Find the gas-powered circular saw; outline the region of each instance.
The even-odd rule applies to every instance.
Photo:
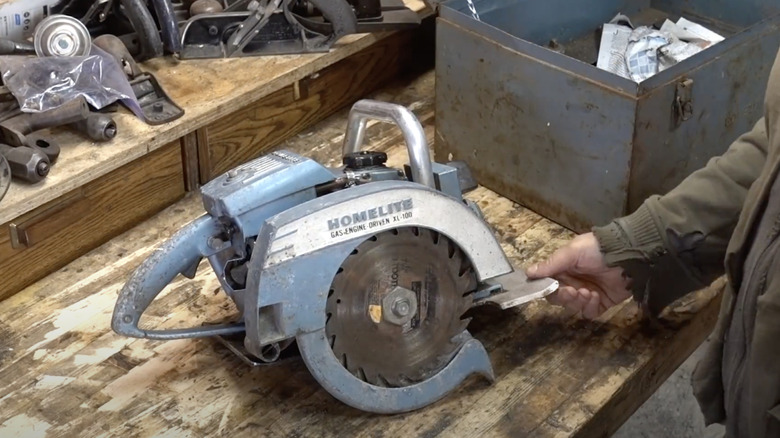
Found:
[[[161,340],[215,336],[243,341],[231,348],[255,362],[274,362],[295,340],[303,360],[317,381],[334,397],[355,408],[378,413],[400,413],[424,407],[446,395],[474,372],[493,380],[493,370],[485,347],[468,333],[464,312],[477,305],[492,304],[506,309],[549,295],[559,286],[551,279],[529,281],[521,271],[514,271],[476,204],[463,198],[463,193],[476,187],[465,165],[432,163],[422,125],[410,111],[399,105],[363,100],[352,108],[345,138],[343,166],[331,169],[292,152],[278,151],[232,170],[201,188],[206,214],[188,225],[163,245],[136,270],[121,292],[113,314],[112,328],[121,335]],[[154,299],[179,273],[192,278],[202,258],[207,257],[225,292],[234,300],[241,314],[239,323],[170,330],[147,330],[139,328],[140,317]],[[360,151],[369,118],[397,124],[403,132],[409,151],[409,164],[403,169],[388,168],[384,152]]]

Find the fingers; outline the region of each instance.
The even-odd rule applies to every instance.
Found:
[[[552,277],[566,272],[574,267],[577,261],[578,253],[575,248],[570,245],[556,251],[549,259],[541,263],[533,265],[527,269],[526,274],[529,278],[535,278]]]
[[[606,308],[601,302],[601,298],[600,293],[583,288],[576,289],[570,286],[563,286],[554,294],[546,299],[552,304],[562,306],[574,312],[582,314],[585,319],[594,319],[601,315]]]
[[[601,313],[600,306],[600,299],[599,294],[595,292],[590,292],[584,289],[584,292],[589,292],[590,297],[589,298],[583,309],[583,317],[587,319],[594,319],[598,317]],[[583,293],[581,289],[580,294]]]
[[[599,242],[593,233],[588,233],[577,236],[568,244],[554,253],[547,261],[529,267],[526,272],[527,276],[531,278],[552,277],[556,278],[561,274],[568,273],[573,274],[575,273],[599,277],[607,268],[604,256],[601,251]]]
[[[547,297],[548,302],[555,305],[561,306],[568,307],[568,304],[577,299],[578,293],[576,289],[572,287],[568,286],[561,286],[557,292]]]

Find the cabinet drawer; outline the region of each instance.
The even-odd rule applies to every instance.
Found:
[[[117,170],[67,194],[0,227],[0,299],[6,298],[153,215],[182,197],[185,192],[181,141],[176,141]]]
[[[414,31],[397,33],[349,57],[344,59],[297,83],[274,93],[210,125],[199,132],[198,140],[201,182],[205,183],[229,169],[255,158],[287,139],[360,99],[401,74],[424,71],[433,66],[434,36],[432,19],[426,19],[421,27]]]

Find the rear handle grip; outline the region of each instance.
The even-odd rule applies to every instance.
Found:
[[[143,314],[154,300],[177,275],[191,270],[191,267],[201,259],[217,253],[221,248],[213,248],[209,245],[222,233],[222,228],[217,221],[205,214],[177,233],[150,256],[141,265],[131,276],[119,295],[112,318],[112,329],[119,334],[131,337],[161,340],[204,337],[235,334],[244,332],[244,324],[216,325],[182,329],[164,330],[147,330],[139,328],[139,323]]]

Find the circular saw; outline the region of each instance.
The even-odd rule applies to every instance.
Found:
[[[398,105],[364,99],[353,106],[346,131],[342,166],[330,168],[289,151],[277,151],[227,172],[201,188],[206,214],[178,231],[133,273],[119,295],[112,319],[113,330],[127,336],[160,340],[183,338],[218,337],[250,364],[276,363],[294,343],[311,374],[334,397],[355,408],[378,413],[400,413],[422,408],[447,395],[471,374],[479,374],[492,381],[494,376],[487,350],[468,331],[467,310],[487,303],[507,310],[557,291],[557,282],[551,279],[528,280],[522,271],[514,270],[476,204],[462,196],[477,186],[464,163],[455,162],[444,164],[431,161],[424,130],[412,112]],[[180,274],[193,278],[201,259],[207,258],[224,291],[236,304],[240,312],[235,322],[174,330],[154,330],[138,327],[142,314],[167,285]],[[386,153],[361,150],[367,124],[370,119],[397,124],[406,140],[410,162],[401,169],[388,166]]]

